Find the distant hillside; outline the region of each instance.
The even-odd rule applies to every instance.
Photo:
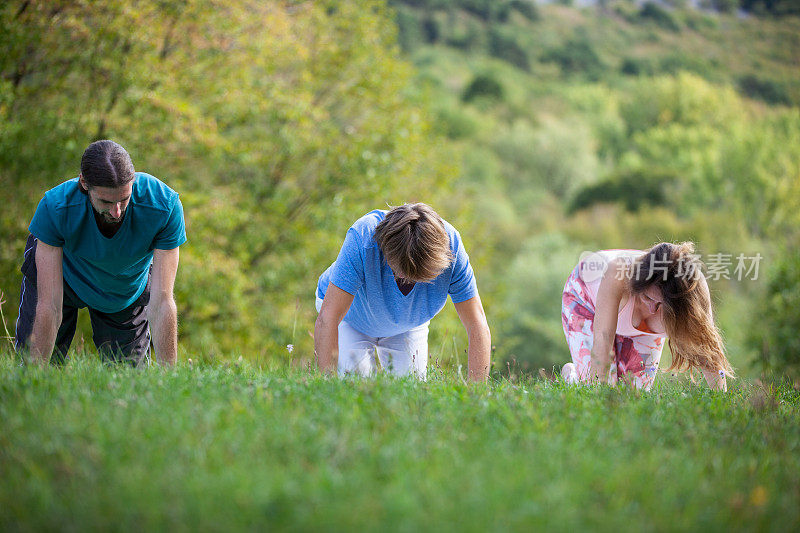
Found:
[[[720,10],[714,11],[670,7],[690,4],[682,0],[637,3],[600,0],[580,9],[566,6],[570,1],[542,5],[524,0],[481,1],[477,0],[391,0],[397,14],[400,43],[406,51],[413,52],[423,46],[444,46],[472,55],[483,54],[503,60],[538,77],[582,78],[612,82],[622,77],[693,72],[712,82],[732,84],[744,96],[779,105],[800,105],[800,18],[790,16],[776,17],[740,17],[728,13],[732,1],[712,0],[699,4]],[[773,12],[789,12],[798,2],[757,2],[745,0],[742,5],[762,14],[766,10],[756,8],[761,4]]]

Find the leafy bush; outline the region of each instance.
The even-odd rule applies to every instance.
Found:
[[[533,199],[544,191],[565,200],[573,191],[596,178],[599,163],[595,152],[593,135],[586,122],[574,117],[561,120],[551,119],[543,121],[538,128],[523,120],[517,120],[506,130],[498,134],[493,146],[505,168],[506,182],[511,199],[522,209],[530,208]]]
[[[630,142],[627,133],[626,125],[619,112],[619,99],[627,97],[617,90],[598,84],[576,85],[563,92],[564,97],[575,114],[588,125],[592,135],[588,140],[601,161],[615,160],[628,149]]]
[[[657,206],[667,204],[669,200],[667,194],[669,187],[677,181],[677,176],[671,171],[637,170],[619,174],[597,183],[584,187],[575,195],[568,209],[570,213],[601,203],[621,203],[628,211],[637,211],[646,206]]]
[[[731,13],[735,12],[738,8],[741,0],[711,0],[711,4],[713,9],[721,13]]]
[[[637,58],[629,57],[624,59],[619,70],[624,74],[633,76],[644,75],[652,75],[656,73],[657,69],[650,58]]]
[[[694,55],[681,52],[673,52],[661,58],[658,62],[658,71],[662,73],[671,74],[676,74],[680,72],[691,72],[706,77],[712,69],[712,64],[704,58]]]
[[[642,5],[639,15],[640,20],[652,22],[664,29],[675,32],[680,31],[680,25],[675,17],[667,10],[654,2],[647,2]]]
[[[422,32],[427,43],[434,43],[438,41],[441,36],[441,32],[439,22],[435,18],[428,16],[423,20],[422,25]]]
[[[712,16],[701,12],[690,11],[686,13],[684,17],[685,24],[692,30],[700,32],[711,29],[715,29],[719,27],[719,17]]]
[[[496,58],[501,59],[525,71],[530,71],[530,63],[526,51],[518,44],[514,38],[505,35],[496,29],[492,29],[489,33],[489,53]]]
[[[760,78],[752,73],[741,77],[738,81],[738,86],[741,93],[751,98],[760,100],[769,104],[792,105],[792,101],[784,87],[776,81]]]
[[[760,15],[784,16],[791,15],[800,15],[800,5],[794,0],[741,0],[742,8],[755,14]]]
[[[758,327],[751,328],[750,342],[760,353],[760,362],[763,370],[776,373],[781,376],[800,377],[800,312],[800,253],[796,248],[784,251],[769,275],[768,286],[760,306]]]
[[[478,121],[467,113],[465,108],[460,108],[456,106],[443,106],[436,111],[437,119],[434,125],[435,129],[452,139],[461,139],[472,136],[478,130]]]
[[[480,74],[475,77],[465,89],[462,94],[461,100],[467,103],[479,98],[483,98],[499,100],[503,100],[504,96],[504,89],[500,82],[492,76],[488,74]]]
[[[504,0],[456,0],[456,4],[463,9],[487,22],[495,20],[503,21],[507,19],[509,11],[508,3]]]
[[[533,22],[539,20],[541,16],[534,0],[513,0],[509,3],[509,7],[522,15],[529,21]]]
[[[465,51],[473,51],[481,49],[484,45],[485,41],[484,31],[480,24],[476,23],[469,19],[465,24],[455,28],[450,29],[445,40],[448,45],[454,48]]]
[[[558,64],[565,75],[582,75],[591,80],[595,80],[599,79],[605,66],[591,43],[587,40],[583,38],[569,39],[561,46],[551,49],[544,54],[540,59],[544,62],[554,62]]]
[[[727,87],[718,87],[693,74],[683,72],[675,76],[661,76],[654,78],[643,78],[635,82],[629,95],[620,105],[620,113],[627,124],[630,132],[642,131],[658,126],[676,122],[688,125],[703,125],[713,127],[720,127],[728,123],[741,119],[743,111],[741,100],[733,90]]]
[[[400,45],[404,51],[412,51],[423,42],[423,32],[418,19],[413,13],[403,7],[397,9],[395,18],[398,29],[398,40]]]

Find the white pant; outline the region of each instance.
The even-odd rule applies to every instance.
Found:
[[[338,375],[343,376],[350,373],[365,376],[372,376],[380,369],[399,376],[413,375],[422,380],[426,379],[428,356],[428,345],[427,341],[429,326],[428,322],[402,333],[389,337],[371,337],[356,330],[343,320],[338,327]],[[316,311],[321,310],[322,300],[316,297]]]

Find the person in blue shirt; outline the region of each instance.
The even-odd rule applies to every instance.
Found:
[[[149,360],[151,333],[157,359],[163,364],[174,364],[177,356],[177,310],[172,293],[179,260],[179,248],[186,240],[183,210],[177,193],[155,177],[134,170],[130,156],[122,146],[110,140],[101,140],[89,144],[82,157],[80,175],[47,191],[38,206],[30,224],[22,269],[23,276],[18,317],[15,329],[15,350],[28,353],[36,363],[63,363],[75,332],[78,309],[88,307],[93,333],[93,341],[104,358],[136,364]]]
[[[316,293],[318,316],[315,326],[315,349],[318,367],[324,372],[332,372],[337,368],[340,375],[350,374],[371,375],[381,368],[396,375],[413,375],[421,379],[426,377],[428,357],[428,323],[444,306],[449,295],[468,334],[468,376],[475,381],[485,381],[489,373],[491,336],[469,259],[457,231],[425,203],[399,205],[389,211],[375,210],[358,219],[348,231],[337,259],[319,278]]]

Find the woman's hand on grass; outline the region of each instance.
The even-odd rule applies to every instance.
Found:
[[[590,382],[595,383],[609,383],[609,371],[612,360],[612,357],[608,354],[603,355],[593,352],[592,351],[590,371]]]

